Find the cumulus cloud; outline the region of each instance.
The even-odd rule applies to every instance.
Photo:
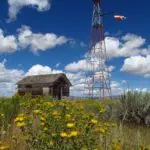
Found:
[[[6,60],[4,60],[4,61],[0,63],[0,96],[11,96],[17,91],[17,87],[16,83],[24,77],[30,75],[36,75],[47,74],[66,73],[67,76],[73,85],[70,90],[70,94],[71,96],[75,96],[84,97],[88,92],[87,88],[88,86],[86,82],[86,78],[83,72],[77,72],[73,73],[69,72],[65,72],[62,70],[55,70],[48,66],[44,66],[39,64],[33,66],[26,72],[22,71],[24,70],[12,69],[7,69],[6,66]],[[118,95],[119,95],[124,92],[124,89],[122,87],[122,86],[121,82],[116,81],[112,81],[111,84],[111,85],[113,96]],[[135,90],[146,92],[144,91],[148,91],[148,89],[144,88],[143,89],[137,88]],[[95,95],[99,92],[95,90],[95,92],[94,90]]]
[[[147,48],[143,48],[144,45],[146,41],[146,39],[145,39],[140,36],[133,34],[126,34],[126,35],[120,38],[110,37],[110,36],[105,38],[106,45],[107,51],[107,56],[109,59],[115,57],[125,57],[136,56],[140,54],[143,55],[148,55],[150,53],[149,51],[149,47]]]
[[[90,71],[91,69],[92,68],[90,64],[86,59],[83,59],[76,62],[73,62],[65,66],[65,70],[71,72],[79,72],[83,71],[87,72],[85,71]],[[108,71],[111,72],[116,68],[113,66],[108,66]],[[99,60],[97,64],[96,61],[94,65],[96,70],[96,67],[98,72],[99,62]],[[104,64],[100,64],[104,67],[106,65]]]
[[[43,66],[38,64],[33,66],[28,70],[28,72],[26,74],[26,76],[31,75],[29,76],[36,75],[50,74],[61,73],[63,72],[60,70],[54,70],[52,69],[48,66]]]
[[[47,10],[51,8],[50,7],[51,5],[49,0],[8,0],[9,8],[9,12],[8,16],[9,14],[9,20],[7,21],[11,21],[16,19],[17,15],[23,7],[29,7],[27,6],[34,8],[38,9],[37,10],[37,11],[42,12]]]
[[[72,72],[85,71],[89,68],[87,66],[88,62],[84,59],[82,60],[77,61],[79,62],[73,62],[65,66],[65,70],[68,71]]]
[[[6,60],[4,60],[4,61],[0,63],[0,96],[10,96],[16,92],[16,84],[19,80],[23,78],[24,74],[24,71],[23,70],[13,69],[7,69],[6,66]]]
[[[134,34],[129,33],[121,37],[114,37],[109,35],[108,37],[105,37],[105,43],[103,40],[102,45],[102,47],[106,47],[106,50],[107,58],[111,59],[112,58],[122,57],[126,58],[127,57],[141,55],[145,56],[149,54],[150,54],[150,46],[146,47],[144,47],[146,43],[146,39],[145,39],[142,37],[135,34]],[[91,55],[99,57],[104,58],[104,54],[99,53],[101,52],[100,44],[98,43],[94,46],[96,47],[91,48]],[[89,54],[85,54],[85,58],[87,55]]]
[[[89,93],[89,89],[93,89],[87,84],[86,79],[86,77],[80,72],[78,73],[74,73],[69,76],[68,77],[72,83],[73,85],[70,90],[70,92],[71,96],[82,97],[88,96]],[[113,96],[119,95],[124,92],[124,90],[119,82],[115,81],[112,81],[111,84],[111,88]],[[94,91],[94,95],[97,96],[99,95],[100,91],[95,89]],[[105,95],[108,95],[108,92],[105,91]]]
[[[19,30],[18,28],[19,36],[18,34],[19,47],[23,49],[24,49],[28,47],[34,52],[36,53],[41,50],[42,51],[46,51],[47,49],[51,49],[55,47],[63,44],[67,42],[69,40],[66,37],[62,36],[57,36],[56,34],[52,33],[48,33],[44,34],[40,33],[34,33],[32,32],[30,27],[26,26],[22,26]]]
[[[3,62],[0,62],[0,96],[12,96],[16,91],[17,93],[17,87],[16,83],[20,80],[26,76],[35,75],[48,74],[52,74],[61,73],[64,71],[58,70],[51,69],[51,67],[47,66],[43,66],[38,64],[33,66],[26,72],[22,70],[16,69],[7,69],[6,66],[6,62],[8,61],[4,60]]]
[[[11,35],[9,35],[5,36],[3,31],[4,30],[0,29],[0,53],[11,53],[16,51],[17,49],[17,41],[15,36]]]
[[[121,82],[115,81],[111,81],[111,91],[113,96],[117,96],[122,94],[123,92],[124,94],[124,89],[123,89],[121,84],[119,83]]]
[[[27,72],[23,71],[24,70],[14,69],[7,69],[6,66],[6,60],[4,60],[4,61],[0,63],[0,96],[11,96],[17,91],[17,87],[16,83],[20,80],[26,76],[36,75],[51,74],[61,73],[65,73],[67,77],[68,77],[72,84],[73,85],[70,90],[70,95],[73,96],[85,96],[85,93],[88,93],[86,80],[85,75],[83,72],[76,72],[72,73],[70,72],[66,72],[62,70],[57,70],[50,68],[52,67],[47,66],[39,65],[41,64],[34,65],[30,68],[29,68]],[[119,88],[117,87],[119,86],[117,83],[113,82],[112,81],[112,85],[113,89]]]
[[[44,33],[46,34],[38,33],[34,33],[32,32],[30,27],[26,26],[23,26],[17,30],[19,34],[17,36],[15,35],[7,35],[5,36],[3,31],[4,30],[0,29],[0,53],[12,53],[17,51],[20,50],[28,48],[34,53],[38,53],[40,51],[45,51],[49,49],[51,49],[64,44],[68,42],[70,40],[63,36],[57,36],[56,34],[52,33]]]
[[[133,56],[125,59],[124,62],[123,67],[122,65],[121,71],[131,73],[129,74],[141,75],[145,77],[150,77],[150,55],[144,56],[140,56],[140,55],[138,56]]]

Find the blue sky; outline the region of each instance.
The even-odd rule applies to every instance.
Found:
[[[25,75],[39,74],[39,72],[48,73],[58,71],[64,71],[71,76],[72,83],[78,82],[74,76],[79,77],[81,64],[79,62],[84,59],[84,56],[88,50],[87,44],[89,44],[90,36],[92,12],[93,5],[92,4],[92,0],[77,0],[73,1],[67,0],[44,0],[41,2],[38,0],[34,0],[32,4],[28,0],[23,0],[20,2],[17,0],[2,0],[0,6],[0,24],[1,32],[0,36],[4,36],[0,40],[0,86],[1,90],[0,95],[11,95],[15,90],[15,83]],[[149,54],[150,50],[150,36],[149,31],[150,21],[149,23],[150,13],[149,8],[150,2],[145,0],[142,2],[139,0],[134,1],[124,0],[123,1],[117,0],[110,1],[102,0],[102,8],[105,13],[113,11],[117,14],[126,16],[128,18],[121,22],[115,21],[112,15],[104,17],[104,24],[105,32],[107,32],[107,43],[110,53],[107,55],[110,55],[109,65],[116,67],[112,72],[112,77],[114,92],[116,94],[126,88],[126,84],[124,80],[129,81],[131,88],[144,91],[149,90],[150,72],[150,58]],[[78,86],[72,89],[75,94],[82,87]],[[115,48],[114,54],[112,57],[111,48]],[[53,40],[51,38],[52,34],[56,36]],[[25,33],[31,32],[26,38]],[[11,36],[11,40],[6,39],[10,36]],[[7,47],[5,43],[9,43]],[[40,37],[39,41],[36,40]],[[118,46],[115,45],[119,42]],[[82,78],[78,78],[79,81]],[[11,78],[7,81],[6,79]],[[42,39],[46,38],[46,40]]]

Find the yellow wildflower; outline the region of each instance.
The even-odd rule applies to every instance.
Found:
[[[21,122],[24,121],[24,118],[22,117],[18,117],[13,121],[17,122]]]
[[[18,122],[17,125],[17,127],[21,128],[25,126],[25,123],[23,122]]]
[[[49,107],[53,107],[54,106],[51,102],[47,102],[47,104]]]
[[[45,121],[47,120],[43,117],[40,117],[40,121],[44,122]]]
[[[90,123],[95,124],[99,123],[98,122],[96,119],[92,119],[90,122]]]
[[[75,126],[74,123],[68,123],[67,126],[69,128],[73,128]]]
[[[101,128],[99,129],[100,133],[104,134],[105,133],[105,129],[103,128]]]
[[[65,132],[61,132],[60,135],[62,138],[67,137],[67,133]]]
[[[78,133],[77,131],[73,131],[70,133],[70,137],[75,137],[79,134]]]
[[[106,109],[105,111],[105,108],[100,108],[100,113],[105,113]]]
[[[40,110],[33,110],[33,113],[36,114],[41,114],[42,111]]]

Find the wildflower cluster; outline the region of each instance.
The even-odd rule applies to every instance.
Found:
[[[117,128],[118,130],[118,125],[114,122],[110,121],[106,121],[103,117],[107,111],[104,105],[99,105],[101,104],[93,101],[91,105],[82,100],[74,101],[62,100],[64,101],[45,101],[44,98],[35,98],[21,103],[20,108],[21,106],[21,111],[14,119],[14,123],[12,129],[12,135],[10,141],[13,146],[13,149],[20,149],[19,145],[23,144],[26,149],[35,149],[39,150],[46,149],[52,149],[63,150],[68,149],[75,150],[82,150],[89,149],[93,150],[106,149],[114,150],[129,149],[133,149],[135,145],[129,146],[121,140],[121,136],[117,136],[115,135]],[[8,149],[7,145],[0,142],[0,149]],[[0,114],[0,118],[4,118],[4,114]],[[138,149],[140,146],[138,144]]]

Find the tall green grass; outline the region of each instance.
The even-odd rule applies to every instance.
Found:
[[[26,100],[31,100],[32,96],[32,95],[28,93],[27,95],[26,93],[26,95],[22,97],[17,94],[10,98],[0,98],[0,115],[1,113],[0,122],[0,129],[3,125],[4,128],[7,128],[10,123],[11,125],[11,122],[17,115],[20,111],[20,103],[23,102],[28,101]]]
[[[128,92],[128,93],[121,96],[120,99],[120,107],[118,109],[118,116],[123,120],[121,121],[134,122],[139,124],[143,124],[150,125],[150,93],[134,92]]]

